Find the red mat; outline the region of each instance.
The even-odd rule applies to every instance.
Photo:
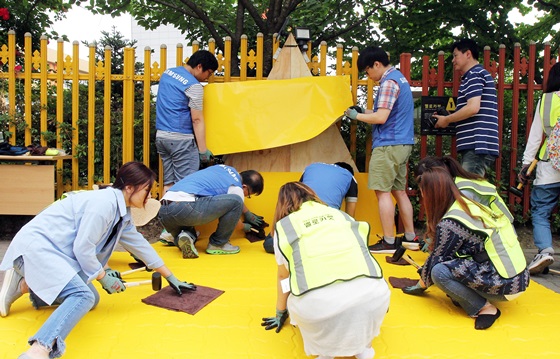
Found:
[[[197,285],[197,291],[184,291],[182,296],[179,296],[169,285],[156,293],[142,300],[146,304],[152,305],[166,309],[185,312],[192,315],[196,314],[200,310],[222,294],[224,293],[224,291],[212,288]]]

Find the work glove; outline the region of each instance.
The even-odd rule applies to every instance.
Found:
[[[253,227],[251,224],[247,223],[243,223],[243,231],[246,233],[250,232]]]
[[[263,216],[260,216],[256,215],[249,211],[246,211],[244,215],[245,221],[253,226],[258,227],[262,225],[263,223]]]
[[[105,269],[106,275],[121,279],[122,279],[121,274],[119,271],[111,269],[109,267]]]
[[[104,277],[98,280],[102,286],[103,289],[109,294],[123,292],[126,288],[123,281],[119,278],[111,276],[106,274]]]
[[[288,318],[289,314],[287,309],[281,310],[276,309],[276,316],[274,317],[262,318],[263,322],[262,321],[261,326],[265,326],[265,330],[270,330],[277,327],[276,332],[277,333],[278,333],[286,320]]]
[[[402,291],[406,294],[415,295],[419,295],[423,294],[426,289],[427,288],[422,287],[419,282],[413,286],[410,286],[402,288]]]
[[[429,247],[433,239],[426,237],[422,239],[421,239],[419,244],[422,252],[427,253],[429,252]]]
[[[363,109],[361,107],[357,106],[351,106],[345,111],[345,115],[349,118],[355,121],[358,114],[359,113],[364,113]]]
[[[527,172],[530,166],[530,164],[524,164],[521,169],[518,175],[518,181],[524,185],[526,185],[528,184],[530,179],[530,175],[527,174]]]
[[[166,277],[166,279],[171,287],[177,292],[177,294],[181,296],[183,292],[181,291],[184,290],[194,291],[198,288],[194,284],[178,280],[172,273],[170,276]]]
[[[209,162],[211,158],[213,155],[211,151],[207,149],[205,152],[199,152],[199,158],[201,162]]]

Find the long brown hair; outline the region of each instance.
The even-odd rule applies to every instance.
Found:
[[[417,179],[421,192],[424,208],[426,212],[426,237],[434,239],[437,225],[454,202],[458,201],[464,211],[472,217],[474,217],[470,211],[462,195],[456,186],[447,168],[443,167],[432,167],[425,170]],[[432,247],[433,245],[435,241],[432,241]]]
[[[450,174],[453,178],[459,177],[471,180],[486,180],[482,176],[465,170],[457,160],[450,156],[434,157],[436,156],[429,156],[424,158],[418,163],[416,171],[416,176],[420,176],[428,169],[436,167],[442,167],[447,169]]]
[[[308,186],[300,182],[289,182],[280,187],[274,218],[274,224],[278,221],[292,213],[298,211],[303,203],[308,201],[312,201],[320,203],[323,203],[312,189]]]

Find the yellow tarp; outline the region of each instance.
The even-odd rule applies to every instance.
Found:
[[[272,148],[306,141],[318,135],[341,116],[346,108],[352,105],[349,76],[325,76],[323,77],[311,77],[283,80],[270,80],[208,84],[204,90],[204,114],[206,126],[207,146],[216,155],[242,152]]]
[[[149,285],[129,288],[123,293],[107,295],[96,282],[101,298],[100,305],[83,318],[67,339],[67,354],[62,358],[75,359],[103,358],[166,359],[180,358],[279,359],[313,358],[305,355],[300,331],[287,322],[281,332],[266,331],[260,326],[261,318],[274,315],[276,299],[276,264],[273,256],[264,252],[261,242],[250,243],[241,232],[234,232],[231,243],[241,246],[240,254],[220,256],[204,254],[210,232],[216,227],[200,226],[201,239],[195,244],[201,254],[199,259],[182,259],[180,250],[157,243],[152,245],[179,278],[226,292],[195,315],[171,311],[144,304],[140,300],[154,293]],[[490,329],[482,331],[474,330],[474,320],[466,316],[463,310],[454,306],[441,290],[433,286],[421,297],[406,295],[397,289],[391,289],[390,309],[382,325],[380,334],[372,343],[376,353],[375,359],[470,359],[474,358],[513,359],[560,358],[560,348],[556,343],[560,318],[560,295],[532,281],[527,292],[511,302],[497,304],[503,314]],[[8,317],[0,319],[0,359],[13,359],[28,348],[27,341],[40,327],[54,309],[34,310],[26,294],[14,303]],[[279,186],[298,177],[296,173],[266,173],[265,178],[265,193],[247,200],[247,205],[270,222]],[[356,217],[361,220],[373,221],[377,205],[365,186],[367,174],[359,174],[358,179],[361,189]],[[376,258],[382,267],[384,276],[418,278],[414,267],[387,264],[384,254],[377,254]],[[122,271],[127,270],[132,259],[128,253],[121,252],[113,254],[109,263],[112,268]],[[130,281],[150,279],[150,273],[138,272],[125,278]],[[406,251],[421,265],[427,257],[426,253]],[[374,243],[380,230],[377,224],[373,222],[369,243]]]

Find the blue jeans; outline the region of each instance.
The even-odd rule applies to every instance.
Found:
[[[461,151],[461,164],[464,169],[469,172],[477,174],[484,177],[489,170],[494,168],[496,157],[491,155],[485,154],[476,155],[474,150],[469,150],[465,151]]]
[[[232,194],[225,194],[216,196],[198,197],[194,202],[173,202],[163,205],[160,209],[158,217],[165,229],[176,238],[182,230],[191,227],[208,223],[218,218],[218,225],[216,231],[210,235],[209,243],[215,246],[221,247],[228,242],[241,216],[243,208],[243,201],[240,196]]]
[[[64,288],[52,305],[60,304],[53,312],[41,327],[37,333],[28,340],[30,345],[36,342],[50,351],[49,358],[57,358],[62,356],[65,350],[65,343],[64,341],[70,332],[85,315],[99,303],[99,295],[92,283],[86,284],[85,280],[77,274],[71,280]],[[37,309],[49,305],[44,302],[30,290],[30,298],[33,305]]]
[[[534,243],[540,252],[546,249],[546,251],[554,255],[554,251],[552,245],[552,237],[550,225],[550,220],[553,209],[557,205],[560,194],[560,183],[554,183],[550,184],[533,186],[531,193],[531,213],[533,228]]]
[[[446,265],[442,263],[437,263],[432,269],[431,274],[431,278],[435,285],[460,305],[470,317],[477,315],[487,301],[507,301],[506,297],[502,295],[494,295],[474,290],[457,280]]]

